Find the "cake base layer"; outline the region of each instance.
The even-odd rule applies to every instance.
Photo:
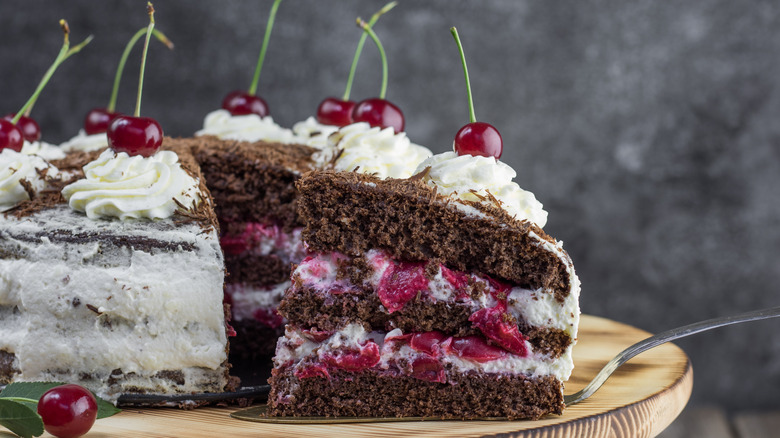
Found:
[[[322,377],[298,379],[289,371],[275,370],[269,381],[273,390],[269,396],[269,416],[352,416],[375,417],[438,417],[456,419],[473,419],[485,417],[507,417],[511,419],[537,419],[549,413],[560,414],[563,409],[562,383],[553,377],[531,378],[516,376],[463,374],[456,378],[454,384],[427,382],[410,377],[384,374],[368,370],[357,373],[333,371],[330,379]]]

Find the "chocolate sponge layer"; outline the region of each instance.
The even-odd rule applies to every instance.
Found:
[[[217,213],[220,218],[242,221],[263,222],[272,222],[281,226],[287,231],[299,224],[296,209],[297,192],[294,184],[301,174],[313,169],[312,155],[316,149],[301,145],[260,142],[254,143],[220,140],[213,137],[205,136],[178,140],[189,143],[193,148],[209,188],[215,200]]]
[[[477,204],[471,205],[483,214],[467,215],[448,203],[447,199],[419,180],[379,179],[365,174],[327,171],[319,171],[305,174],[296,184],[299,190],[298,211],[304,224],[303,239],[313,251],[338,251],[355,257],[373,248],[384,249],[397,259],[422,261],[435,260],[459,271],[485,273],[528,289],[546,288],[555,292],[557,300],[563,300],[569,293],[570,280],[564,263],[558,256],[543,248],[531,233],[554,245],[554,240],[531,222],[515,220],[501,209]]]
[[[269,398],[269,416],[345,416],[408,417],[423,416],[462,419],[485,417],[500,417],[537,419],[549,413],[561,414],[563,408],[562,383],[551,377],[531,378],[520,376],[481,375],[474,373],[447,376],[454,383],[439,383],[423,381],[412,377],[381,374],[371,369],[354,373],[336,370],[330,372],[331,378],[317,377],[297,379],[290,370],[280,371],[275,369],[269,381],[272,388]]]

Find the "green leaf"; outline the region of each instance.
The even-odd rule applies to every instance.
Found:
[[[97,418],[98,419],[110,417],[122,411],[114,405],[96,396],[97,404],[98,407]]]
[[[6,399],[0,399],[0,424],[21,437],[27,438],[40,436],[44,431],[43,422],[41,418],[35,411],[25,404]]]
[[[42,395],[47,391],[52,388],[63,385],[61,382],[16,382],[8,385],[5,388],[0,394],[0,398],[6,398],[10,397],[21,398],[26,398],[38,401]]]

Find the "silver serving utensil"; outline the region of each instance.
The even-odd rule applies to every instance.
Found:
[[[706,320],[666,331],[647,338],[627,348],[607,363],[588,385],[576,393],[564,396],[564,404],[568,406],[578,403],[588,398],[600,388],[617,368],[632,358],[641,353],[664,343],[712,329],[738,323],[754,321],[772,318],[780,316],[780,306],[771,308],[762,309],[731,316],[720,317]]]

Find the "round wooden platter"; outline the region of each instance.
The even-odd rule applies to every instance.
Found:
[[[667,427],[684,408],[690,396],[693,382],[692,369],[687,355],[674,344],[665,344],[636,357],[618,369],[602,388],[585,401],[567,408],[562,416],[549,416],[537,421],[431,421],[341,424],[271,424],[237,420],[229,416],[236,408],[207,408],[185,411],[170,408],[128,409],[113,417],[97,421],[87,437],[120,437],[124,436],[165,437],[212,437],[220,436],[243,437],[302,437],[325,436],[356,437],[360,436],[383,437],[471,437],[492,436],[523,437],[596,437],[611,436],[654,437]],[[607,361],[628,346],[651,334],[633,327],[603,318],[582,315],[578,344],[574,348],[575,370],[566,387],[566,393],[575,392],[589,382]]]

